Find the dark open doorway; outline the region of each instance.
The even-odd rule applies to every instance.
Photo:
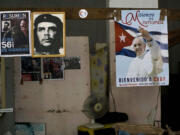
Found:
[[[169,86],[165,86],[161,87],[161,105],[161,114],[162,126],[164,129],[167,124],[173,131],[179,131],[180,129],[180,111],[179,107],[180,99],[180,90],[179,86],[180,74],[170,74],[170,82]]]

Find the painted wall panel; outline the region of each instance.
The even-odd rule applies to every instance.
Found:
[[[77,134],[77,126],[87,123],[90,120],[81,112],[83,103],[86,98],[90,93],[90,83],[89,60],[89,48],[88,37],[66,37],[66,56],[80,56],[81,68],[80,70],[77,69],[73,70],[65,70],[65,75],[64,80],[43,80],[43,84],[39,84],[39,82],[26,82],[22,85],[20,85],[20,58],[16,58],[15,61],[16,64],[15,69],[15,118],[16,122],[37,122],[46,123],[46,127],[47,135],[54,135],[58,134],[75,135]],[[49,112],[53,110],[53,112]]]

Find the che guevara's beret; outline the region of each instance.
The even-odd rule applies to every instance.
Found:
[[[51,22],[56,24],[57,26],[62,25],[62,23],[61,21],[58,17],[54,16],[50,15],[52,14],[43,14],[39,15],[35,20],[34,25],[36,28],[38,24],[42,22]]]

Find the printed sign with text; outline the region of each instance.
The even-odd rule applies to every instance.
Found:
[[[31,55],[30,38],[30,11],[7,11],[5,12],[1,12],[0,16],[1,20],[1,56],[7,57],[16,56],[29,56]]]
[[[118,21],[115,20],[115,44],[116,66],[116,86],[119,87],[143,86],[152,86],[169,85],[169,73],[168,50],[168,39],[167,20],[167,16],[165,16],[164,20],[160,20],[160,14],[161,10],[121,10],[121,16],[122,20]]]

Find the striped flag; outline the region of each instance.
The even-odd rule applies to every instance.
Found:
[[[116,51],[116,55],[122,55],[130,57],[136,57],[136,55],[131,46],[133,39],[141,34],[137,29],[130,26],[124,25],[118,22],[115,22],[115,41]],[[162,33],[158,31],[149,31],[149,32],[153,39],[157,42],[161,49],[161,52],[163,60],[164,63],[168,63],[168,35],[166,33]]]
[[[116,87],[123,87],[146,86],[161,86],[169,84],[169,78],[168,45],[168,39],[167,20],[167,16],[165,16],[164,20],[160,20],[160,14],[161,10],[121,10],[121,20],[114,19],[115,35],[115,48],[116,62]],[[147,44],[144,55],[137,57],[133,47],[132,43],[136,37],[142,36],[142,33],[146,34],[146,30],[149,33],[153,40],[151,49]],[[141,27],[145,32],[138,32]],[[144,40],[145,44],[147,42],[145,38]],[[141,47],[136,49],[142,49]],[[157,44],[159,47],[158,49]]]

